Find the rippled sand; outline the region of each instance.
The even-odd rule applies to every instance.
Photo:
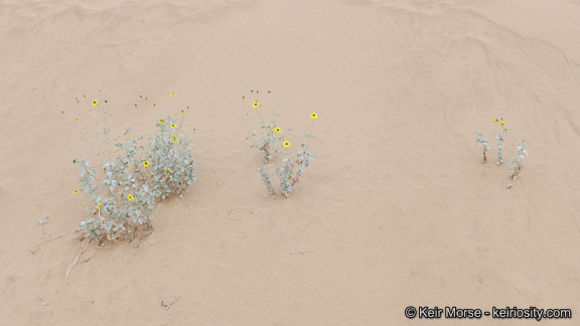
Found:
[[[580,2],[571,0],[549,1],[304,0],[162,1],[24,1],[0,1],[0,274],[0,325],[407,325],[403,310],[409,305],[480,307],[509,306],[580,309],[580,69]],[[99,130],[91,116],[74,101],[83,94],[108,100],[118,126],[150,126],[163,114],[192,106],[183,124],[196,129],[195,157],[200,166],[199,181],[181,198],[161,204],[155,213],[155,231],[136,248],[126,243],[96,249],[68,236],[36,246],[40,241],[75,230],[85,211],[82,201],[70,193],[78,184],[78,170],[71,160],[88,149],[81,130]],[[264,105],[281,110],[283,120],[299,134],[310,127],[309,112],[318,111],[313,148],[318,156],[289,200],[270,200],[255,170],[260,158],[247,148],[244,95],[251,97],[250,89],[272,90],[271,95],[260,95]],[[481,163],[473,131],[488,131],[494,118],[503,116],[514,139],[526,138],[530,155],[521,178],[508,190],[508,169]],[[474,321],[438,320],[433,325],[472,325]],[[134,105],[142,94],[157,105]],[[505,321],[486,319],[485,325],[507,325]],[[81,251],[78,261],[65,280],[65,272]],[[561,321],[541,321],[546,325],[560,325]],[[534,321],[509,321],[526,326]],[[48,214],[48,225],[37,223]],[[161,300],[171,304],[164,310]]]

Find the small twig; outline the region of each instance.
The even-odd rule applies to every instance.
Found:
[[[65,279],[68,279],[70,272],[76,265],[77,264],[80,257],[84,252],[85,251],[82,251],[76,255],[73,261],[69,266],[65,274]]]
[[[264,164],[268,164],[270,160],[270,144],[271,143],[267,142],[259,149],[261,150],[265,153],[264,156]]]

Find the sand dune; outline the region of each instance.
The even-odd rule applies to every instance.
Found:
[[[3,159],[0,171],[0,325],[403,325],[409,323],[402,311],[409,305],[481,307],[508,306],[579,309],[580,295],[580,185],[580,3],[576,1],[431,1],[421,0],[175,1],[7,1],[0,1],[0,154]],[[163,203],[155,211],[154,232],[136,248],[126,242],[98,249],[67,236],[36,246],[40,241],[75,230],[84,214],[83,201],[70,193],[78,184],[78,171],[71,159],[89,153],[82,131],[95,132],[101,128],[74,99],[83,95],[108,99],[114,117],[107,120],[117,129],[132,126],[145,133],[161,115],[192,106],[183,124],[196,129],[194,155],[199,165],[200,179],[180,198]],[[249,130],[244,118],[249,106],[240,97],[252,98],[251,89],[272,90],[259,96],[263,104],[278,109],[295,137],[308,130],[310,112],[318,111],[313,148],[318,155],[290,199],[271,200],[255,170],[260,161],[244,139]],[[481,163],[473,131],[488,132],[493,118],[504,117],[513,138],[527,140],[530,157],[521,178],[507,191],[508,169]],[[440,325],[468,325],[478,321],[445,320],[421,321]],[[485,325],[530,324],[530,320],[487,320]],[[544,320],[545,325],[574,324],[573,320]],[[66,280],[65,273],[77,255],[83,252]],[[48,214],[48,223],[43,227],[37,222]],[[151,100],[138,103],[140,94]],[[166,311],[159,302],[172,303]]]

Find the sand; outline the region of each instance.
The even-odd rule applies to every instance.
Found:
[[[0,1],[0,208],[0,325],[408,325],[403,312],[408,305],[457,306],[489,310],[493,306],[568,308],[580,314],[580,108],[580,2],[571,0],[549,1],[304,0],[288,1],[211,0],[87,1]],[[97,131],[101,128],[74,99],[83,95],[108,100],[115,126],[152,126],[163,113],[172,113],[189,104],[191,108],[182,124],[196,129],[194,156],[199,165],[199,180],[181,197],[158,205],[153,232],[136,247],[128,243],[110,244],[102,248],[80,242],[69,235],[38,245],[42,241],[75,230],[85,213],[83,200],[70,194],[78,185],[78,169],[71,160],[88,150],[81,130]],[[309,112],[318,112],[312,148],[318,155],[289,200],[271,200],[256,171],[260,158],[247,145],[246,102],[258,88],[264,105],[280,110],[284,122],[298,135],[310,128]],[[481,162],[474,131],[488,132],[495,117],[504,117],[512,138],[525,138],[530,156],[520,177],[508,191],[508,169]],[[487,320],[483,321],[451,320],[412,321],[437,325],[530,325],[531,320]],[[542,325],[573,325],[574,320],[543,320]],[[156,107],[139,102],[139,95],[147,96]],[[44,227],[38,221],[48,214]]]

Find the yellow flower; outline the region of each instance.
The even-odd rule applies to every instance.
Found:
[[[171,97],[175,97],[176,96],[175,93],[170,93],[169,96]]]
[[[131,164],[127,163],[125,165],[127,168],[131,166],[129,165]]]
[[[135,197],[131,194],[129,194],[125,197],[129,200],[132,201],[134,201]]]
[[[493,123],[497,123],[498,121],[498,119],[493,119],[492,121]]]
[[[175,143],[179,142],[178,141],[178,136],[174,136],[176,135],[172,136],[171,136],[170,140]]]
[[[288,141],[284,141],[283,144],[284,147],[287,148],[291,146],[291,142]]]
[[[99,209],[102,207],[102,203],[100,202],[99,202],[96,207]]]
[[[261,103],[258,101],[254,101],[252,105],[254,109],[255,108],[256,109],[260,107]]]
[[[78,122],[79,118],[80,117],[75,117],[75,121],[76,119]]]
[[[273,132],[281,133],[282,132],[281,128],[276,126],[276,127],[273,128],[272,131]]]
[[[500,124],[502,126],[506,123],[503,121],[501,121]]]
[[[174,171],[169,168],[167,168],[167,171],[170,173],[174,173],[172,172]]]
[[[76,195],[78,192],[75,188],[72,192],[73,195]]]
[[[170,128],[177,128],[177,124],[175,123],[171,123],[170,126]]]
[[[149,160],[145,160],[143,163],[144,168],[145,167],[148,167],[150,165],[150,161]]]
[[[97,105],[99,101],[97,99],[93,99],[92,104],[92,106],[97,106]]]
[[[165,120],[164,119],[160,119],[160,123],[163,124]]]
[[[314,120],[315,119],[319,118],[318,117],[317,113],[313,112],[312,114],[311,112],[310,118]]]

